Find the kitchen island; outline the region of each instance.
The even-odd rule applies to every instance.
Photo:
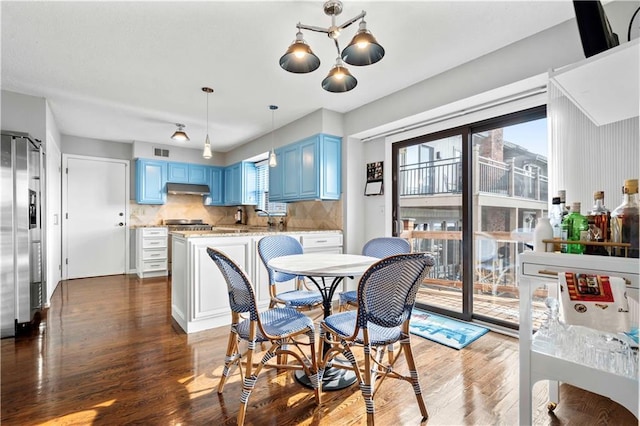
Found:
[[[222,227],[207,231],[182,231],[172,232],[172,265],[171,293],[172,317],[187,334],[230,324],[231,318],[226,283],[220,271],[205,251],[207,247],[213,247],[224,252],[236,262],[245,272],[253,284],[259,309],[267,309],[270,299],[268,274],[258,255],[257,244],[260,239],[268,235],[289,235],[299,240],[307,252],[342,253],[342,230],[332,230],[288,229],[282,231],[272,228],[248,227]],[[295,284],[293,280],[289,283],[281,284],[280,292],[292,289]]]

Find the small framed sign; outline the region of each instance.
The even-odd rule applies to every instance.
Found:
[[[367,163],[367,178],[364,195],[383,195],[383,162],[376,162],[372,163]]]

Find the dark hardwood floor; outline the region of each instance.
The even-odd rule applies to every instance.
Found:
[[[153,425],[193,425],[234,424],[238,412],[241,384],[237,373],[230,378],[223,395],[217,395],[217,385],[222,370],[228,327],[187,335],[172,323],[170,312],[170,282],[166,279],[139,280],[134,276],[112,276],[62,282],[56,290],[50,307],[38,333],[30,337],[3,339],[1,356],[1,422],[3,426],[52,424],[75,425],[115,425],[130,424]],[[428,425],[514,425],[518,423],[518,341],[513,338],[491,332],[459,351],[414,336],[412,340],[429,415]],[[294,382],[290,373],[268,370],[260,378],[249,402],[246,424],[264,425],[289,424],[349,425],[366,423],[365,409],[359,389],[355,386],[341,391],[324,393],[321,407],[315,405],[312,392]],[[536,425],[637,425],[638,421],[628,410],[605,398],[567,385],[561,387],[562,401],[553,415],[546,412],[545,384],[539,382],[534,389]],[[377,425],[420,424],[420,414],[409,384],[388,381],[376,397]]]

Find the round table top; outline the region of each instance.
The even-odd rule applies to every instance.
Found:
[[[362,275],[372,264],[380,260],[378,258],[366,256],[349,254],[329,253],[305,253],[278,257],[271,259],[268,263],[269,267],[279,272],[301,275],[319,277],[338,277]]]

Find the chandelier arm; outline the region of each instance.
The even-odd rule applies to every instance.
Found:
[[[366,11],[363,10],[360,14],[349,20],[348,20],[339,26],[337,28],[341,30],[346,28],[357,21],[358,20],[364,18],[366,15]]]
[[[339,45],[338,39],[336,38],[337,39],[332,39],[334,40],[338,55],[339,56],[341,55],[341,51]]]
[[[327,34],[329,33],[329,29],[320,27],[307,25],[299,23],[297,26],[298,30],[303,29],[312,31],[317,32],[319,32]]]

